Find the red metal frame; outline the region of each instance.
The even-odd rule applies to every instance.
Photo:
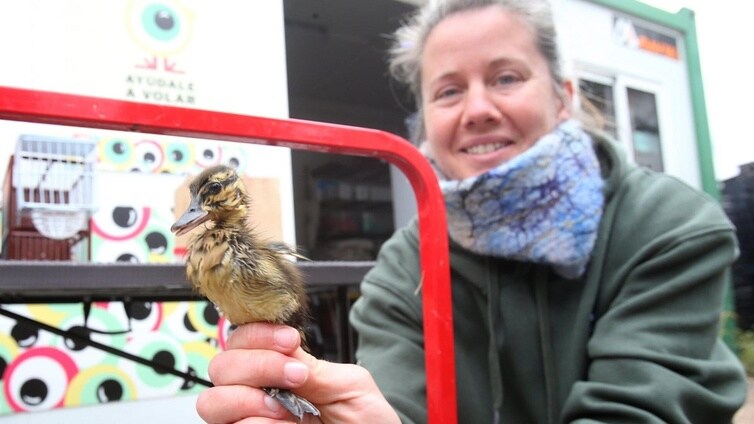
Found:
[[[433,424],[457,423],[457,414],[449,256],[444,200],[431,167],[415,147],[400,137],[381,131],[338,125],[295,120],[275,119],[74,95],[12,88],[0,86],[0,119],[189,137],[288,147],[297,149],[382,158],[399,167],[411,183],[417,199],[420,237],[425,355],[429,422]]]

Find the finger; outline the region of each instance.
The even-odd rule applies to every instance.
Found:
[[[333,363],[321,360],[316,360],[308,364],[309,374],[305,383],[296,392],[308,399],[323,403],[330,403],[357,398],[376,389],[376,384],[367,370],[362,367],[352,364]],[[307,361],[303,354],[300,359]]]
[[[266,323],[251,323],[240,326],[233,331],[228,340],[226,345],[228,350],[235,349],[270,349],[285,353],[293,352],[300,345],[301,341],[299,332],[291,327]]]
[[[330,404],[342,402],[355,402],[362,407],[370,408],[368,404],[360,405],[366,399],[371,399],[373,394],[379,394],[379,389],[370,373],[364,368],[355,364],[334,363],[317,359],[305,353],[294,356],[307,365],[309,372],[306,382],[296,389],[297,394],[318,404]]]
[[[235,423],[233,424],[316,424],[314,423],[321,424],[321,421],[311,421],[304,419],[304,421],[300,422],[295,418],[283,420],[264,418],[252,417],[254,418],[248,418]]]
[[[216,385],[244,385],[258,387],[296,388],[304,384],[310,372],[305,364],[284,354],[269,350],[234,349],[218,353],[211,361],[208,368],[208,373],[211,381]]]
[[[289,413],[278,403],[261,390],[246,386],[236,385],[232,386],[219,386],[210,388],[200,393],[196,403],[196,409],[199,416],[208,423],[234,423],[248,417],[258,417],[276,420],[280,420],[290,418]]]
[[[251,417],[240,421],[233,424],[322,424],[322,421],[317,417],[309,415],[305,415],[302,421],[292,417],[292,415],[290,419],[281,420],[269,418]]]

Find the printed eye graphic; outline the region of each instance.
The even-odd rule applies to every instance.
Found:
[[[111,138],[100,142],[98,146],[100,161],[104,164],[117,170],[126,170],[130,168],[134,161],[134,148],[132,143],[127,140],[119,138]]]
[[[168,248],[168,241],[166,236],[162,232],[156,231],[151,231],[146,235],[145,239],[149,252],[154,254],[163,255],[167,252]]]
[[[206,168],[220,163],[221,152],[221,148],[218,143],[202,142],[197,142],[194,146],[194,159],[196,164],[203,168]]]
[[[65,330],[71,335],[63,336],[56,336],[49,346],[64,353],[70,357],[80,369],[86,369],[99,364],[111,362],[111,354],[91,347],[82,340],[91,340],[116,349],[122,349],[127,341],[127,336],[121,332],[127,327],[126,319],[121,318],[122,306],[118,305],[109,310],[102,306],[94,306],[85,322],[81,312],[69,315],[58,324],[58,328]],[[103,334],[99,332],[110,333],[114,334]],[[69,336],[74,335],[78,337]]]
[[[149,173],[155,172],[163,166],[165,155],[162,145],[156,141],[152,140],[142,140],[135,143],[134,148],[134,153],[135,163],[133,167],[134,171]]]
[[[92,231],[99,236],[107,240],[118,241],[122,241],[132,239],[143,232],[147,225],[151,214],[149,208],[129,205],[111,205],[113,206],[101,208],[92,218]]]
[[[47,410],[62,406],[64,401],[66,388],[73,377],[78,372],[78,368],[70,356],[59,350],[49,347],[31,348],[15,358],[6,368],[4,375],[4,394],[7,402],[13,411],[36,411]]]
[[[138,44],[156,56],[165,57],[175,54],[186,46],[190,37],[193,24],[193,17],[189,10],[175,0],[168,0],[156,2],[149,0],[131,0],[128,4],[126,13],[128,30]]]
[[[194,162],[194,152],[187,143],[169,143],[164,148],[164,153],[165,159],[162,167],[160,171],[162,173],[175,173],[186,172],[190,166],[193,166]]]
[[[85,404],[105,403],[114,401],[135,399],[136,395],[136,390],[132,375],[127,374],[116,365],[107,364],[103,363],[82,370],[71,380],[66,393],[66,405],[75,406]]]
[[[138,331],[142,332],[157,331],[162,324],[165,313],[163,309],[163,304],[156,302],[133,302],[129,308],[129,312],[132,318],[131,324],[134,332]]]
[[[187,355],[180,343],[168,334],[155,331],[142,333],[133,336],[125,348],[126,352],[140,357],[149,359],[162,366],[188,372],[188,360]],[[124,361],[120,367],[127,375],[135,376],[133,380],[136,392],[141,396],[165,396],[180,390],[184,383],[181,379],[176,378],[172,375],[165,372],[164,368],[158,366],[152,367],[147,367],[132,361]]]
[[[235,168],[238,173],[242,175],[246,173],[248,164],[247,158],[243,149],[237,146],[229,145],[223,146],[221,157],[221,163]]]
[[[159,41],[168,41],[174,39],[179,35],[181,26],[181,19],[178,13],[169,6],[159,3],[146,6],[142,13],[141,19],[143,30],[150,36]]]

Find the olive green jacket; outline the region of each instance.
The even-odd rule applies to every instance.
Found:
[[[477,255],[451,243],[451,272],[453,299],[458,413],[460,423],[593,423],[727,423],[744,400],[746,388],[742,365],[717,337],[729,264],[738,256],[734,228],[714,200],[671,177],[628,164],[619,148],[602,138],[595,143],[606,183],[606,204],[596,245],[587,273],[578,280],[566,280],[542,266]],[[359,335],[358,362],[372,372],[380,388],[406,424],[426,422],[426,406],[421,295],[416,294],[420,281],[417,226],[415,222],[395,234],[382,248],[376,266],[366,275],[361,287],[362,295],[351,311],[351,321]]]

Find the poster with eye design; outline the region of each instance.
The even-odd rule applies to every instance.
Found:
[[[104,2],[73,0],[40,0],[0,4],[0,37],[13,43],[0,43],[0,56],[13,58],[0,69],[0,85],[284,119],[288,113],[282,0],[256,2],[181,0],[115,0]],[[182,261],[181,250],[169,228],[175,220],[177,194],[187,180],[209,166],[230,164],[249,182],[263,181],[266,189],[274,188],[271,211],[260,203],[261,212],[273,217],[274,235],[287,243],[295,244],[289,150],[284,148],[178,137],[2,121],[0,136],[0,171],[4,171],[19,136],[29,134],[93,140],[97,142],[95,196],[99,207],[90,219],[90,258],[91,262],[173,263]],[[143,400],[197,393],[204,387],[189,379],[178,377],[39,329],[0,316],[0,416],[123,401]],[[230,326],[208,302],[103,302],[94,304],[85,320],[82,303],[8,305],[13,312],[205,380],[209,361],[224,345]]]
[[[165,263],[182,261],[182,251],[169,229],[175,218],[176,201],[187,201],[186,185],[190,178],[206,167],[221,164],[235,166],[251,191],[266,199],[254,212],[262,217],[267,232],[276,238],[281,236],[279,189],[276,179],[256,177],[249,160],[247,146],[163,137],[117,135],[105,134],[97,138],[97,195],[100,207],[90,220],[91,236],[91,262]],[[73,339],[49,333],[0,316],[0,372],[3,388],[0,398],[0,414],[41,411],[58,408],[197,393],[203,388],[194,381],[177,377],[82,344]],[[57,328],[86,336],[97,342],[154,361],[206,380],[209,361],[224,346],[230,327],[209,302],[102,302],[94,304],[85,323],[82,304],[13,305],[13,311]],[[96,137],[95,132],[76,136]]]
[[[105,2],[92,2],[77,0],[40,0],[0,5],[0,38],[14,41],[0,44],[0,55],[14,59],[0,68],[0,85],[109,98],[138,102],[277,118],[288,117],[285,45],[282,0],[259,2],[239,2],[226,0],[210,3],[199,0],[116,0]],[[107,131],[97,132],[37,124],[12,123],[0,125],[0,137],[10,142],[0,143],[0,168],[5,166],[19,136],[25,134],[93,137],[98,138],[102,170],[179,175],[191,175],[212,164],[228,163],[247,173],[280,180],[283,241],[295,245],[290,155],[289,149],[270,146],[226,143],[221,147],[214,141]],[[108,190],[120,190],[120,186],[109,186]]]
[[[196,393],[204,388],[191,379],[177,377],[150,366],[143,365],[102,351],[69,338],[49,333],[0,316],[0,416],[11,413],[45,411],[53,409]],[[209,360],[223,348],[227,330],[213,306],[206,302],[136,302],[126,305],[119,302],[102,302],[93,305],[87,323],[83,323],[82,304],[18,305],[4,306],[15,313],[30,317],[46,324],[87,337],[94,341],[184,372],[188,375],[206,379]]]
[[[0,5],[0,37],[11,42],[0,45],[2,57],[12,57],[0,71],[0,85],[4,85],[186,107],[194,107],[263,116],[285,117],[287,113],[287,90],[282,0],[247,2],[219,0],[210,4],[201,0],[115,0],[104,2],[73,0],[38,0]]]

